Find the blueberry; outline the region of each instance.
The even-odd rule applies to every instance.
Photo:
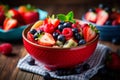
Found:
[[[87,63],[83,64],[83,70],[85,71],[89,69],[90,67],[91,66]]]
[[[73,73],[73,69],[57,69],[59,70],[55,71],[55,74],[59,76],[68,75],[74,74]]]
[[[37,31],[35,30],[37,29],[33,29],[29,31],[31,32],[30,33],[34,35]]]
[[[66,22],[62,25],[65,27],[71,27],[72,25],[72,23],[68,22]]]
[[[82,68],[75,68],[74,71],[75,74],[80,74],[82,72]]]
[[[33,37],[34,37],[34,39],[38,38],[39,34],[40,33],[36,32]]]
[[[86,43],[87,42],[83,39],[81,39],[80,41],[79,39],[78,45],[82,45]]]
[[[65,27],[64,26],[60,24],[59,26],[58,24],[58,30],[62,31]]]
[[[82,37],[79,33],[75,33],[74,36],[75,39],[78,40],[82,39]]]
[[[28,60],[28,64],[31,65],[35,65],[35,61],[32,57]]]
[[[59,34],[58,32],[55,32],[54,31],[53,36],[56,40]]]
[[[58,40],[64,43],[65,41],[65,36],[61,34],[61,35],[58,36],[57,39]]]
[[[78,33],[78,29],[76,28],[72,28],[73,33]]]
[[[52,79],[49,73],[47,72],[45,72],[45,74],[43,78],[45,79],[43,80],[52,80]]]

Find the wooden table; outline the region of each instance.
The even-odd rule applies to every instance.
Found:
[[[13,45],[13,49],[12,53],[14,53],[10,56],[5,56],[0,54],[0,80],[44,80],[42,76],[36,74],[23,71],[22,71],[16,67],[17,64],[20,58],[23,58],[27,53],[27,52],[24,47],[22,41],[19,41],[15,42],[10,43]],[[39,9],[40,8],[47,11],[50,14],[48,15],[54,14],[63,13],[67,14],[66,13],[72,10],[75,14],[75,18],[76,18],[80,19],[83,13],[85,13],[85,12],[90,6],[88,5],[53,5],[49,6],[39,5]],[[118,49],[120,49],[120,45],[115,45],[109,42],[101,41],[98,42],[106,45],[110,47],[111,47],[112,50],[115,51]],[[98,76],[96,75],[90,80],[100,80]],[[4,43],[4,41],[0,41],[0,43]],[[116,80],[118,79],[119,80],[120,78],[119,76]],[[93,8],[94,6],[94,5],[92,6]],[[118,7],[117,5],[116,7]],[[83,7],[84,6],[86,7]]]

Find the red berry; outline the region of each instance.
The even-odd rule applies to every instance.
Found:
[[[0,52],[5,55],[7,55],[11,53],[12,51],[12,45],[9,43],[4,43],[0,45]]]
[[[45,24],[44,27],[44,31],[48,33],[53,33],[54,29],[54,28],[53,24]]]
[[[62,32],[62,33],[66,38],[67,40],[71,38],[73,35],[72,29],[70,28],[64,28]]]

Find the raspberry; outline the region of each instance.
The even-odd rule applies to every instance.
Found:
[[[12,51],[12,45],[9,43],[4,43],[0,45],[0,52],[5,55],[7,55],[11,53]]]
[[[70,39],[73,35],[73,33],[71,28],[64,28],[62,32],[62,33],[66,38],[66,40]]]
[[[44,29],[45,32],[49,33],[53,33],[54,29],[54,28],[53,24],[45,24]]]

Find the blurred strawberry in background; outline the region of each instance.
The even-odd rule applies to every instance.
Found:
[[[28,5],[24,6],[20,6],[18,9],[19,12],[23,18],[23,19],[26,25],[27,24],[28,24],[36,22],[38,19],[39,21],[39,13],[37,12],[37,8],[35,8],[35,7],[30,5],[29,3]]]
[[[3,24],[4,19],[5,21],[5,13],[8,9],[8,6],[6,5],[0,5],[0,26],[4,25]]]

